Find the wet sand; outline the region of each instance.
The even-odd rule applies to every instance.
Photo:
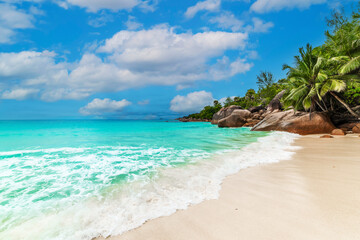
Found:
[[[348,135],[344,137],[336,137],[332,139],[321,139],[316,135],[306,136],[296,140],[295,145],[303,147],[297,151],[292,160],[245,169],[234,175],[227,177],[223,182],[219,199],[205,201],[169,216],[151,220],[138,228],[118,236],[110,237],[111,240],[221,240],[230,239],[263,240],[333,240],[360,240],[360,137],[356,135]]]

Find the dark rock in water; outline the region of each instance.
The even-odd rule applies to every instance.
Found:
[[[338,135],[343,136],[347,134],[341,129],[334,129],[333,131],[332,129],[331,135]]]
[[[284,131],[303,135],[312,134],[330,133],[335,127],[328,116],[324,113],[312,112],[310,120],[310,114],[306,112],[300,112],[294,113],[293,109],[285,112],[277,112],[268,114],[265,118],[254,127],[253,127],[252,131]]]
[[[335,138],[333,136],[329,135],[324,135],[319,138]]]
[[[218,121],[218,126],[221,127],[241,127],[245,124],[247,123],[247,119],[251,116],[251,112],[247,110],[243,110],[237,109],[238,110],[234,110],[231,115]]]
[[[279,92],[271,101],[268,105],[266,110],[271,112],[275,110],[282,110],[282,105],[280,101],[284,94],[285,94],[286,90],[282,90],[284,91]]]
[[[239,106],[233,105],[225,108],[221,108],[218,112],[214,114],[211,123],[214,124],[218,124],[219,120],[227,117],[231,115],[233,111],[239,109],[243,109]]]
[[[262,106],[255,106],[257,107],[252,107],[248,109],[251,113],[260,112],[258,111],[263,110],[266,108]]]
[[[352,132],[355,133],[360,133],[360,123],[358,123],[352,128]]]

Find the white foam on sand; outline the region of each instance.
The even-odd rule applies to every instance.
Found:
[[[163,169],[155,176],[142,179],[126,184],[112,186],[106,189],[106,193],[101,196],[94,197],[60,211],[35,218],[4,232],[0,233],[0,239],[12,240],[27,239],[47,239],[86,240],[101,236],[106,237],[112,235],[118,235],[141,225],[148,220],[172,214],[177,210],[186,208],[192,204],[196,204],[208,199],[216,199],[219,195],[221,184],[225,177],[238,172],[239,170],[261,164],[272,163],[284,160],[290,160],[297,147],[291,145],[298,136],[290,133],[274,132],[268,136],[259,138],[257,142],[252,143],[237,151],[214,155],[211,159],[202,160],[195,163],[180,167]]]

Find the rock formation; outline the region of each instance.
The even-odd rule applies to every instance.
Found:
[[[298,112],[296,113],[292,110],[281,112],[276,112],[269,114],[260,122],[254,127],[253,127],[252,131],[284,131],[304,135],[309,134],[313,134],[330,133],[335,127],[332,123],[330,119],[325,113],[321,113],[315,112],[311,114],[311,119],[309,113],[303,112]]]
[[[218,121],[218,126],[221,127],[241,127],[245,124],[247,123],[247,118],[248,120],[251,116],[251,112],[248,110],[237,109],[232,112],[230,116],[223,118]]]
[[[281,101],[280,101],[284,94],[285,94],[286,90],[282,90],[284,91],[279,92],[271,101],[268,105],[267,107],[267,111],[272,112],[275,110],[282,110],[282,106]]]
[[[239,106],[231,105],[232,106],[222,108],[216,113],[213,116],[211,123],[214,124],[218,124],[218,122],[219,120],[227,117],[231,115],[233,111],[239,109],[243,109]]]

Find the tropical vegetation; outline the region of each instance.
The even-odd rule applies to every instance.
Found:
[[[359,8],[354,10],[348,18],[343,10],[333,12],[330,18],[326,20],[330,30],[325,32],[326,39],[324,44],[314,48],[309,44],[305,47],[299,48],[299,55],[294,57],[294,65],[284,64],[283,69],[286,73],[286,79],[276,80],[271,72],[265,71],[261,71],[257,77],[257,91],[253,89],[249,89],[244,96],[228,97],[224,102],[214,101],[213,106],[206,106],[200,113],[187,116],[189,117],[204,119],[211,119],[213,114],[223,107],[234,105],[238,105],[245,109],[256,106],[266,106],[276,94],[285,89],[286,93],[283,99],[283,104],[285,108],[292,108],[296,111],[306,111],[311,112],[315,111],[332,112],[346,111],[354,117],[359,118],[360,102],[360,1]]]

